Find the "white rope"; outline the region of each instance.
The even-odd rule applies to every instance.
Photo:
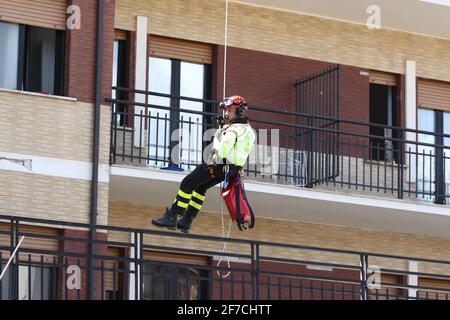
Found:
[[[229,3],[228,0],[225,0],[226,4],[225,15],[225,29],[224,33],[225,37],[224,42],[224,68],[223,87],[223,98],[227,97],[226,96],[226,86],[227,66],[227,56],[228,36],[228,7]]]
[[[222,199],[221,200],[221,220],[222,232],[222,236],[225,240],[224,239],[224,244],[222,250],[222,254],[217,264],[217,275],[222,278],[227,278],[231,273],[231,271],[229,271],[224,275],[220,274],[219,267],[222,261],[224,256],[227,252],[227,238],[228,240],[231,232],[232,220],[230,219],[227,235],[225,237],[224,208],[223,199]],[[226,257],[228,270],[229,268],[230,270],[230,260],[228,254]],[[221,181],[220,186],[220,197],[222,198],[222,193],[221,195],[222,186],[223,186]]]
[[[222,253],[217,264],[217,275],[222,278],[226,278],[232,273],[229,271],[224,275],[220,274],[219,267],[227,251],[227,240],[229,237],[231,232],[232,220],[230,219],[228,230],[227,234],[225,235],[224,209],[223,199],[221,199],[221,222],[222,232],[222,236],[225,240],[224,239],[224,244],[222,249]],[[229,1],[225,0],[226,4],[225,14],[224,47],[224,66],[223,89],[223,98],[227,97],[226,96],[226,87],[227,65],[227,57],[228,35],[228,15]],[[226,257],[228,270],[230,267],[230,260],[228,254]],[[219,190],[220,198],[222,198],[222,194],[221,194],[223,183],[221,181]]]
[[[17,251],[22,243],[25,237],[26,236],[22,236],[19,242],[11,256],[2,273],[0,276],[0,281],[1,281],[8,268],[14,257],[17,252]]]

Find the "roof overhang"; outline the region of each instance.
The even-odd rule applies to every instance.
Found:
[[[235,0],[230,1],[270,8],[275,9],[339,20],[354,23],[366,25],[369,14],[367,10],[369,6],[376,5],[380,7],[381,19],[381,27],[384,28],[442,38],[450,39],[450,0],[379,0],[375,1],[371,0]],[[229,14],[234,14],[231,10]]]

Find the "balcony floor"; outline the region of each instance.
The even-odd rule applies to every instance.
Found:
[[[257,216],[270,218],[363,228],[450,238],[450,211],[447,207],[421,201],[415,198],[407,199],[397,199],[396,195],[380,193],[373,193],[326,186],[319,188],[305,188],[264,182],[247,179],[245,184],[249,200]],[[122,165],[113,165],[111,169],[110,192],[110,200],[115,201],[131,202],[168,206],[172,201],[179,184],[187,173],[150,168],[141,168]],[[209,190],[204,206],[204,211],[221,212],[222,203],[219,194],[218,185]]]

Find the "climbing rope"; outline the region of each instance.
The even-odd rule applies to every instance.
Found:
[[[223,200],[222,198],[221,205],[221,220],[222,232],[222,236],[225,240],[224,239],[224,244],[222,250],[222,254],[217,264],[217,275],[222,278],[227,278],[231,273],[231,271],[229,271],[224,275],[220,273],[219,268],[222,261],[225,255],[226,255],[227,266],[229,270],[231,268],[229,256],[225,254],[227,254],[227,246],[228,242],[227,241],[229,238],[231,231],[232,222],[231,218],[230,220],[227,233],[225,236],[225,232],[224,211],[224,205]],[[223,182],[221,182],[220,185],[219,194],[220,192],[220,197],[222,197],[221,191],[223,186]]]
[[[224,40],[224,68],[223,87],[223,98],[227,97],[226,96],[226,86],[227,66],[227,56],[228,36],[228,12],[229,4],[228,0],[225,0],[226,4],[225,13],[225,21]]]
[[[228,240],[231,232],[232,221],[230,218],[230,221],[227,234],[225,235],[224,209],[223,198],[221,201],[221,218],[222,236],[224,239],[224,244],[222,249],[222,253],[217,264],[217,275],[222,278],[226,278],[232,273],[229,271],[224,275],[218,270],[225,254],[226,256],[228,270],[230,270],[230,259],[228,255],[226,255],[227,249]],[[224,66],[223,89],[223,98],[227,97],[226,96],[226,86],[227,64],[227,56],[228,34],[228,0],[225,0],[226,4],[225,13],[224,47]],[[220,198],[222,198],[222,194],[223,180],[220,184],[219,192]]]

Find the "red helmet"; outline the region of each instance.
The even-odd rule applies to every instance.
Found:
[[[219,104],[220,108],[227,109],[231,108],[232,109],[236,109],[236,113],[238,116],[243,115],[244,112],[248,110],[248,106],[246,101],[242,96],[234,95],[235,96],[227,97]]]

